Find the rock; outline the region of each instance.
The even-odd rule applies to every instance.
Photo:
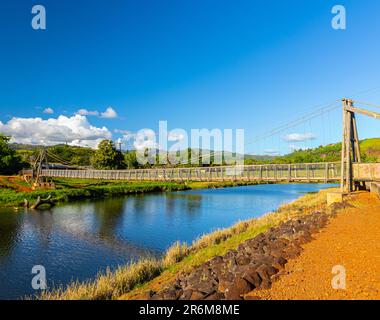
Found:
[[[179,299],[184,300],[238,300],[245,299],[254,300],[259,299],[253,295],[244,296],[254,290],[269,289],[272,283],[278,280],[282,274],[287,274],[285,266],[289,259],[297,258],[302,252],[301,245],[311,241],[314,233],[327,224],[328,218],[326,214],[317,212],[300,219],[294,219],[281,224],[276,228],[272,228],[268,231],[239,245],[238,250],[229,250],[224,257],[218,256],[186,273],[181,273],[171,286],[158,293],[152,291],[147,293],[146,297],[150,300],[162,299],[169,300]]]
[[[242,254],[238,254],[236,258],[236,261],[237,265],[241,266],[248,265],[250,263],[251,259],[249,256]]]
[[[191,297],[193,292],[192,290],[184,290],[182,294],[179,299],[182,300],[190,300]]]
[[[252,291],[254,288],[249,282],[242,278],[238,277],[236,277],[234,281],[231,285],[225,292],[225,298],[228,300],[242,300],[242,296]]]
[[[227,281],[223,280],[220,280],[218,286],[218,291],[222,293],[225,293],[231,285],[232,282]]]
[[[181,290],[169,289],[163,293],[163,296],[164,300],[176,300],[181,296],[183,291]]]
[[[209,281],[203,281],[196,285],[196,289],[201,292],[207,295],[213,293],[217,288],[217,287],[213,282]]]
[[[253,270],[246,272],[243,277],[247,281],[255,288],[259,288],[261,284],[262,280],[258,273],[254,270]]]
[[[287,262],[287,259],[283,258],[285,257],[280,256],[279,257],[275,257],[274,260],[273,265],[272,263],[273,267],[274,267],[279,270],[284,269]]]

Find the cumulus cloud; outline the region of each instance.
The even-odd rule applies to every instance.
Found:
[[[156,140],[156,134],[153,130],[149,129],[143,129],[138,132],[138,133],[133,135],[134,140],[135,139],[133,144],[136,150],[157,149],[159,148],[159,145]]]
[[[54,114],[54,110],[52,108],[48,107],[49,108],[45,108],[43,111],[44,114]]]
[[[79,109],[76,113],[76,114],[84,116],[99,116],[99,112],[97,111],[90,111],[86,109]]]
[[[316,138],[316,136],[312,133],[294,133],[292,134],[286,135],[283,139],[284,141],[289,142],[302,142],[306,141],[315,140]]]
[[[85,146],[95,148],[102,139],[111,139],[113,134],[105,127],[101,127],[101,128],[91,125],[86,117],[81,115],[75,115],[71,117],[61,115],[57,118],[52,118],[45,120],[38,118],[13,118],[4,124],[0,121],[0,132],[13,137],[12,138],[12,142],[28,144],[51,145],[66,143],[77,146]]]
[[[80,109],[74,114],[85,116],[95,116],[108,119],[113,119],[118,117],[118,115],[116,111],[111,107],[108,107],[104,112],[100,112],[96,110]]]
[[[112,107],[108,107],[105,112],[103,112],[99,115],[103,118],[111,119],[116,118],[118,117],[117,113]]]

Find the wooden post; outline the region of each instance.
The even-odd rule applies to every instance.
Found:
[[[346,116],[347,110],[346,112],[347,103],[347,99],[343,99],[343,131],[342,144],[341,163],[341,192],[345,192],[346,191],[345,180],[345,175],[346,155]]]
[[[348,111],[346,113],[346,137],[345,135],[346,141],[345,145],[346,149],[346,191],[351,193],[352,189],[352,172],[351,151],[351,147],[350,149],[351,141],[351,126],[352,120],[351,122],[352,113]]]
[[[353,114],[352,121],[353,132],[355,143],[356,149],[355,147],[356,153],[356,159],[358,163],[360,163],[362,162],[360,148],[360,143],[358,134],[357,125],[355,114]]]

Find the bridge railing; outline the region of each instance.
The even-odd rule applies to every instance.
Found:
[[[284,181],[315,182],[325,182],[336,181],[340,179],[341,171],[341,167],[340,163],[331,163],[286,164],[253,165],[212,167],[172,168],[139,169],[133,170],[65,170],[51,169],[42,171],[42,176],[48,177],[86,179],[122,180],[141,181],[184,181],[188,180],[193,181],[257,181],[280,182]],[[361,172],[363,168],[357,169]]]
[[[353,166],[353,178],[354,180],[365,181],[376,181],[380,182],[380,163],[354,163]]]

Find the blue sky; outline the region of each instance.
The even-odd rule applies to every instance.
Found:
[[[87,133],[84,144],[103,135],[115,139],[120,138],[120,130],[135,132],[144,128],[158,129],[158,120],[168,120],[169,129],[180,128],[187,130],[195,128],[245,129],[245,138],[247,142],[277,126],[304,115],[320,105],[324,105],[346,96],[380,105],[380,4],[378,0],[356,1],[303,0],[191,0],[118,0],[106,1],[42,0],[37,3],[45,6],[47,13],[47,30],[37,31],[31,28],[31,9],[35,1],[2,1],[0,15],[0,111],[0,128],[8,134],[20,134],[17,120],[10,123],[12,118],[27,118],[29,122],[23,124],[21,136],[28,136],[28,130],[39,127],[41,132],[34,138],[49,141],[67,134],[73,126],[84,126]],[[337,110],[317,119],[287,130],[256,144],[248,144],[245,152],[264,153],[272,150],[286,153],[292,146],[282,138],[289,134],[312,134],[317,139],[296,143],[300,147],[314,146],[340,140],[341,112]],[[331,28],[331,8],[337,4],[345,5],[347,12],[347,29],[338,31]],[[379,136],[379,121],[359,117],[360,138]],[[97,115],[88,115],[83,119],[70,119],[81,109],[97,111]],[[46,123],[33,120],[38,117],[50,121],[50,126],[45,130]],[[108,113],[101,116],[110,106],[118,115]],[[50,107],[55,113],[46,114],[42,111]],[[82,139],[80,133],[71,140]],[[68,119],[56,120],[61,114]],[[55,124],[60,129],[53,133]]]

